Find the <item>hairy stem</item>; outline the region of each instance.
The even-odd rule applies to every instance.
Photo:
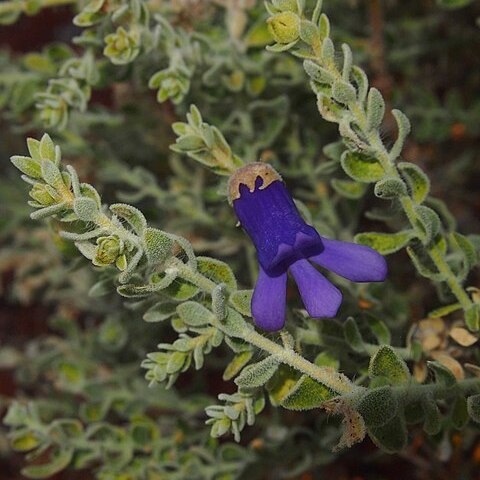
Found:
[[[242,335],[242,339],[251,344],[275,357],[281,362],[290,366],[314,379],[330,388],[337,393],[342,394],[350,393],[363,388],[353,384],[347,377],[329,368],[317,366],[296,353],[293,349],[283,347],[250,328],[246,328]],[[217,284],[198,272],[193,270],[186,264],[175,262],[175,266],[178,270],[179,276],[188,281],[192,282],[208,294],[212,294]],[[228,334],[228,331],[221,322],[214,322],[216,327]]]
[[[364,105],[357,101],[348,105],[347,107],[354,117],[356,123],[373,151],[373,153],[384,169],[387,177],[398,179],[403,181],[399,172],[394,162],[396,159],[391,158],[377,130],[369,131],[367,124],[367,117]],[[430,246],[426,250],[431,260],[442,274],[453,295],[454,295],[465,310],[472,306],[473,302],[463,288],[462,284],[448,265],[442,252],[435,246]],[[413,228],[418,231],[418,226],[417,215],[414,208],[412,198],[408,195],[401,195],[399,199],[405,214]],[[319,49],[315,49],[316,53],[315,61],[321,66],[325,68],[338,79],[342,80],[342,75],[333,61],[324,61],[321,53],[317,53]]]

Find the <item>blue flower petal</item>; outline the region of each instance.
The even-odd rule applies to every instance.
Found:
[[[365,246],[352,243],[322,238],[324,249],[320,254],[309,257],[312,262],[352,281],[359,282],[379,282],[385,280],[387,273],[387,266],[385,258],[370,247]]]
[[[258,259],[263,269],[272,276],[287,270],[288,266],[299,257],[306,257],[321,252],[323,248],[320,236],[312,226],[307,225],[299,213],[290,195],[283,182],[276,180],[265,188],[261,189],[263,178],[257,177],[254,191],[250,191],[246,185],[241,184],[239,188],[239,197],[233,201],[233,206],[242,226],[248,233],[257,249]]]
[[[258,278],[253,295],[251,305],[253,318],[258,326],[269,331],[273,331],[280,330],[285,325],[287,273],[283,273],[277,276],[269,276],[260,265]]]
[[[309,315],[314,318],[323,317],[334,317],[336,314],[342,302],[342,293],[332,284],[305,259],[302,259],[297,261],[290,266],[290,271],[296,281],[302,300]]]

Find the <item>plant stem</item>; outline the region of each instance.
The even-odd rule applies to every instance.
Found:
[[[350,394],[354,391],[363,389],[363,387],[356,386],[344,375],[331,368],[317,366],[296,353],[293,349],[287,349],[272,341],[252,329],[245,331],[244,340],[267,352],[276,357],[283,363],[287,364],[340,394]]]
[[[454,388],[448,387],[440,383],[416,384],[412,384],[393,387],[393,391],[397,396],[407,398],[409,402],[419,401],[431,395],[436,399],[449,397],[451,395],[458,395],[459,390],[465,395],[477,392],[480,390],[480,376],[468,379],[460,380],[456,383]]]
[[[364,105],[357,101],[348,105],[347,107],[353,115],[357,124],[368,143],[374,152],[374,155],[380,163],[385,171],[385,175],[392,178],[398,179],[403,181],[394,162],[391,158],[381,139],[378,129],[371,131],[368,129],[367,118]],[[472,306],[473,302],[463,288],[460,282],[446,261],[441,251],[434,244],[425,250],[432,261],[443,275],[448,286],[461,305],[465,311]],[[425,235],[419,230],[418,225],[417,216],[412,198],[407,195],[401,195],[399,199],[403,209],[412,227],[422,237]],[[317,63],[330,71],[337,79],[341,80],[342,76],[334,62],[328,62],[323,60],[321,53],[317,53],[315,59]]]
[[[296,353],[293,349],[285,348],[260,334],[253,329],[246,326],[242,335],[243,340],[276,357],[279,361],[292,367],[340,394],[352,393],[352,392],[364,388],[355,385],[345,376],[337,372],[331,368],[317,366]],[[217,284],[198,272],[193,270],[187,265],[182,263],[176,262],[174,267],[178,269],[179,276],[184,279],[193,283],[207,293],[212,294],[213,291]],[[228,334],[228,330],[219,322],[213,325]]]

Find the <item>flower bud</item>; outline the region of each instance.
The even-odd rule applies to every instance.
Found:
[[[300,33],[300,19],[298,15],[293,12],[286,11],[275,15],[267,20],[268,24],[268,28],[275,41],[280,44],[287,44],[298,40]]]
[[[93,260],[93,264],[97,266],[106,266],[114,263],[117,259],[123,252],[123,242],[116,236],[110,236],[106,237],[99,237],[97,240],[97,247],[95,257]]]
[[[104,50],[105,55],[110,58],[111,62],[115,64],[126,64],[134,60],[140,52],[140,37],[137,31],[134,30],[130,31],[126,31],[123,27],[118,27],[117,32],[107,35],[105,38],[106,46]]]
[[[170,68],[155,73],[151,78],[149,82],[149,88],[158,88],[157,100],[161,103],[170,98],[174,104],[180,103],[188,92],[190,87],[190,71],[185,67],[179,67],[174,69]]]

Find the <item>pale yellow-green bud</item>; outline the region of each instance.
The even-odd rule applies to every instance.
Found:
[[[300,19],[298,15],[293,12],[283,12],[270,17],[267,21],[269,30],[275,41],[281,44],[287,44],[295,41],[299,38],[300,32]]]
[[[111,264],[115,262],[119,256],[123,251],[123,243],[118,237],[114,236],[110,236],[106,237],[99,237],[97,240],[97,246],[95,258],[93,260],[93,264],[97,266],[106,266]]]

